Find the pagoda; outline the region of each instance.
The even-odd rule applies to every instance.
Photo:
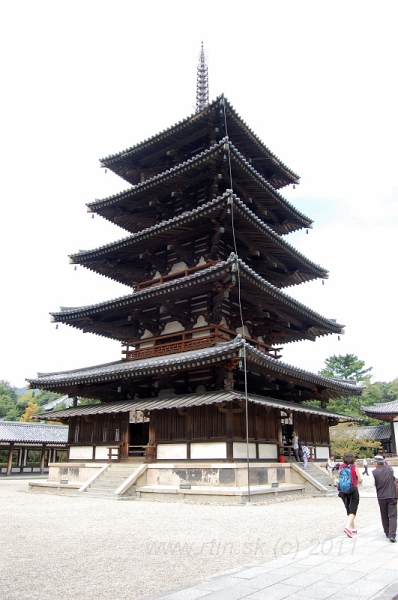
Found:
[[[126,295],[94,305],[65,309],[52,313],[52,320],[89,333],[120,341],[123,356],[114,362],[63,372],[41,374],[28,380],[31,387],[65,394],[76,399],[75,406],[39,417],[69,423],[69,460],[112,460],[110,449],[117,449],[116,456],[125,461],[138,453],[145,462],[177,461],[216,461],[227,463],[243,461],[275,462],[282,453],[290,457],[289,440],[293,429],[299,432],[300,440],[311,446],[315,461],[329,457],[329,426],[347,418],[327,411],[328,398],[361,393],[361,388],[349,382],[333,380],[283,363],[283,345],[343,332],[343,325],[324,317],[289,296],[283,289],[328,276],[327,271],[298,252],[286,239],[289,233],[312,226],[312,221],[283,197],[281,188],[299,183],[299,176],[271,152],[242,119],[223,94],[209,103],[207,67],[202,48],[198,69],[197,111],[178,123],[135,146],[101,160],[101,166],[114,172],[129,184],[124,192],[87,204],[89,210],[126,231],[124,239],[70,256],[70,262],[130,287]],[[80,407],[77,398],[98,399],[100,403]],[[319,400],[319,407],[302,403],[306,400]]]

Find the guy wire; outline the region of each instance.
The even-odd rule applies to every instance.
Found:
[[[246,342],[244,336],[245,328],[243,318],[243,314],[241,296],[241,286],[239,262],[239,256],[237,246],[234,223],[234,204],[232,201],[231,208],[231,222],[234,250],[237,259],[236,263],[237,267],[238,295],[238,304],[242,329],[243,347],[244,388],[245,400],[245,422],[246,444],[247,479],[248,497],[248,503],[251,499],[250,488],[250,471],[249,448],[249,429],[248,398],[247,375],[246,350]],[[224,96],[223,95],[224,105],[224,121],[226,137],[228,141],[228,160],[230,183],[231,191],[233,195],[233,186],[232,171],[230,151],[230,144],[229,140]]]

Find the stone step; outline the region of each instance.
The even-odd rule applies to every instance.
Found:
[[[123,464],[117,463],[113,463],[109,464],[108,468],[101,473],[84,491],[85,494],[91,497],[98,497],[115,499],[119,499],[123,498],[114,493],[140,466],[143,462],[142,460],[132,463],[127,463]]]
[[[117,483],[109,483],[101,480],[97,482],[94,481],[87,489],[96,489],[100,488],[116,490],[118,486],[119,488],[121,484]]]

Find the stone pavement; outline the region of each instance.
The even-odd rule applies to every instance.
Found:
[[[241,599],[260,600],[355,600],[368,600],[372,599],[385,600],[398,599],[398,543],[391,543],[384,535],[380,520],[361,529],[357,535],[350,539],[342,532],[334,537],[323,539],[321,531],[319,541],[302,550],[290,553],[264,563],[253,564],[214,576],[186,587],[165,591],[146,597],[141,600],[195,600],[201,598],[205,600],[237,600]]]

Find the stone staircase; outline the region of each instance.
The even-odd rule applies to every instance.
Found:
[[[337,489],[333,485],[329,487],[329,476],[324,468],[317,463],[314,463],[310,461],[307,466],[307,470],[304,470],[301,463],[297,463],[294,468],[299,471],[303,478],[307,479],[311,486],[306,486],[306,493],[309,493],[313,495],[337,495]]]
[[[115,492],[137,472],[142,468],[143,461],[139,462],[110,463],[108,467],[86,486],[83,486],[79,491],[79,495],[90,497],[103,498],[119,500],[130,500],[134,499],[134,495],[124,495],[123,492],[116,494]]]

